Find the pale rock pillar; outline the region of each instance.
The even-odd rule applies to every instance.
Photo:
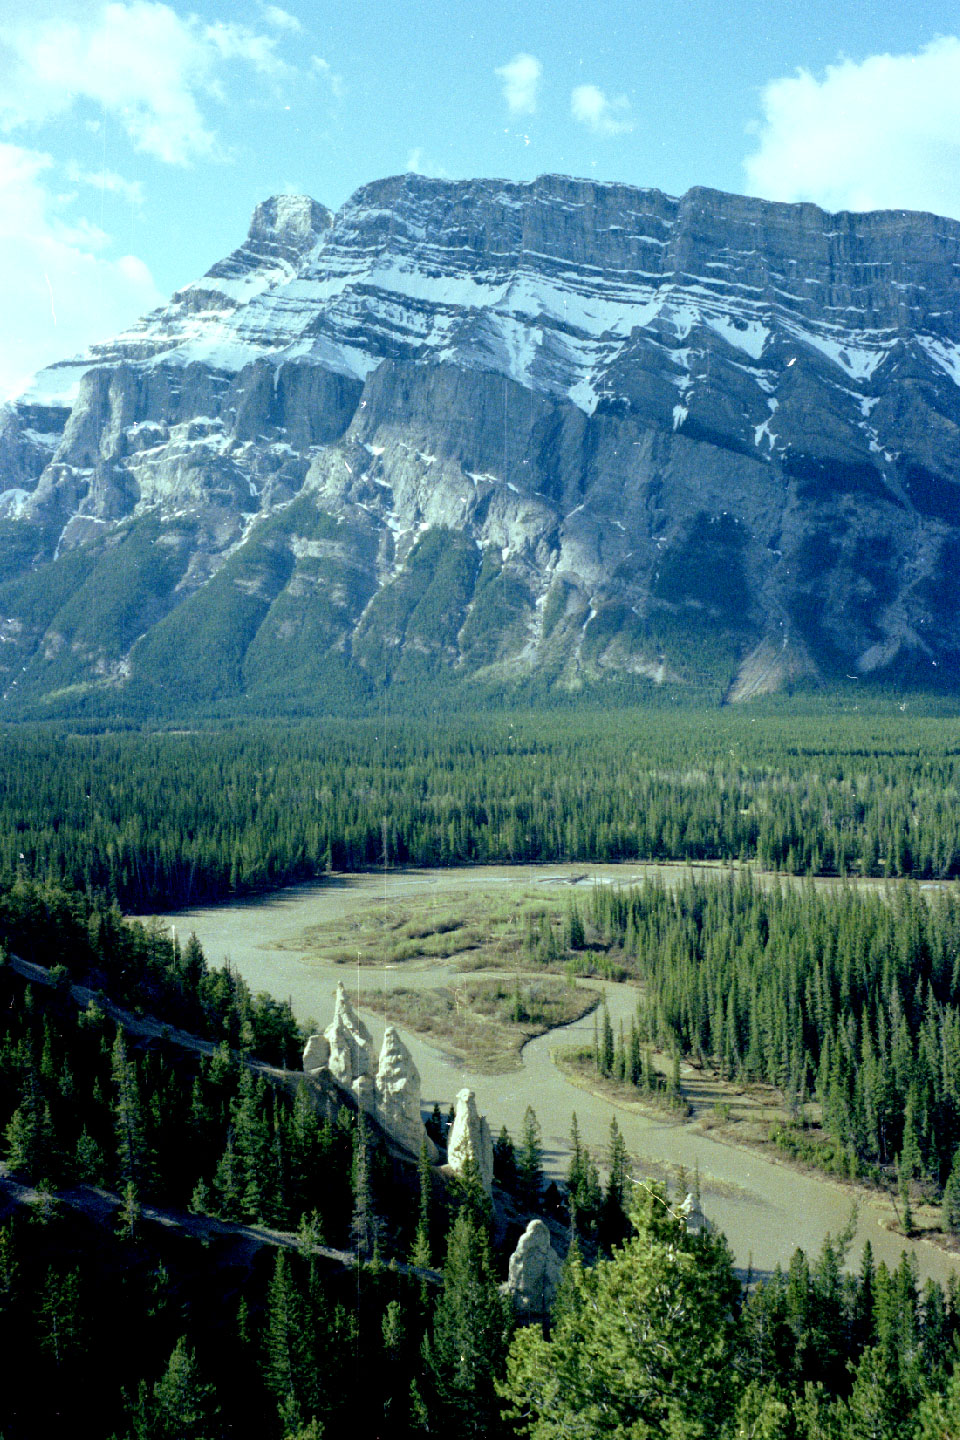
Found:
[[[421,1085],[420,1076],[412,1056],[392,1024],[388,1024],[385,1030],[375,1082],[377,1110],[377,1116],[384,1130],[401,1145],[418,1155],[425,1140],[428,1158],[434,1163],[437,1158],[436,1147],[426,1134],[421,1115]]]
[[[493,1145],[487,1120],[478,1113],[474,1092],[468,1088],[463,1088],[456,1097],[454,1119],[448,1138],[448,1163],[455,1173],[462,1174],[470,1159],[476,1162],[478,1176],[486,1193],[491,1195],[493,1176]]]
[[[309,1075],[317,1073],[329,1065],[330,1053],[329,1043],[323,1034],[310,1034],[304,1049],[302,1067],[305,1074]]]
[[[353,1091],[362,1110],[372,1111],[377,1100],[372,1074],[371,1037],[367,1028],[354,1009],[341,982],[337,986],[334,1016],[323,1037],[329,1046],[328,1067],[332,1076],[342,1087]]]
[[[552,1308],[561,1274],[561,1261],[552,1246],[549,1229],[542,1219],[536,1218],[530,1221],[509,1261],[507,1289],[517,1313],[532,1319],[545,1317]]]

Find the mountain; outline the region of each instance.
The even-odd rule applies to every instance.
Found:
[[[797,683],[852,677],[918,687],[960,688],[960,223],[909,211],[842,214],[695,189],[682,196],[550,175],[529,183],[440,181],[407,174],[363,186],[335,215],[305,196],[276,196],[257,207],[245,244],[126,333],[43,372],[0,417],[0,714],[213,705],[347,707],[389,683],[478,691],[518,685],[564,690],[664,684],[730,701]]]

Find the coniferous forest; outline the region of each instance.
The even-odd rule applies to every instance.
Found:
[[[521,1136],[498,1139],[493,1208],[476,1180],[445,1184],[424,1159],[402,1158],[346,1103],[323,1110],[279,1063],[294,1036],[287,1011],[251,996],[226,972],[210,972],[198,947],[122,924],[84,900],[23,882],[3,895],[4,964],[0,970],[0,1091],[6,1207],[0,1223],[0,1327],[7,1372],[1,1404],[5,1436],[35,1436],[83,1416],[86,1432],[127,1437],[312,1436],[346,1433],[465,1436],[667,1436],[947,1440],[960,1424],[960,1287],[920,1283],[907,1257],[893,1272],[866,1252],[856,1273],[843,1268],[849,1236],[834,1236],[816,1257],[797,1252],[786,1269],[742,1286],[722,1236],[687,1229],[668,1191],[656,1184],[629,1185],[629,1163],[613,1122],[608,1155],[592,1157],[573,1132],[567,1186],[544,1192],[537,1118],[530,1111]],[[506,1254],[531,1211],[552,1212],[570,1243],[549,1325],[518,1326],[499,1288]],[[166,1022],[154,1027],[112,999],[140,993]]]
[[[390,716],[183,733],[65,734],[44,727],[0,731],[0,877],[36,876],[107,897],[133,913],[211,901],[347,870],[383,865],[441,866],[504,862],[738,859],[794,874],[954,877],[960,874],[960,732],[952,719],[875,704],[874,709],[721,711],[517,712],[432,720]]]
[[[955,1167],[960,1178],[960,896],[953,892],[923,896],[916,885],[900,885],[891,894],[843,887],[831,892],[795,884],[762,885],[746,873],[717,882],[686,881],[671,890],[651,881],[630,891],[598,886],[586,906],[591,923],[621,947],[622,967],[641,981],[637,1025],[618,1058],[611,1037],[604,1067],[640,1082],[637,1060],[645,1043],[714,1066],[728,1080],[766,1082],[783,1092],[796,1118],[776,1136],[781,1147],[851,1179],[898,1162],[903,1189],[917,1182],[939,1197]],[[827,1141],[814,1150],[805,1145],[803,1107],[812,1097],[819,1099]]]
[[[572,1121],[567,1183],[546,1185],[536,1114],[496,1141],[493,1201],[470,1172],[458,1180],[395,1147],[332,1083],[311,1089],[298,1074],[303,1037],[290,1008],[207,962],[198,944],[125,920],[122,912],[230,896],[340,869],[381,865],[644,858],[757,862],[716,880],[597,889],[572,901],[565,929],[575,953],[589,940],[640,985],[630,1038],[600,1037],[597,1064],[641,1086],[652,1047],[737,1080],[775,1084],[792,1113],[776,1138],[783,1152],[841,1174],[895,1184],[907,1223],[912,1200],[941,1204],[945,1229],[960,1231],[960,905],[951,887],[920,889],[960,870],[956,725],[935,715],[837,714],[831,719],[759,710],[748,715],[490,716],[428,727],[387,720],[188,734],[58,735],[41,728],[0,737],[0,1338],[6,1363],[0,1417],[4,1440],[44,1435],[67,1423],[116,1440],[259,1435],[291,1440],[345,1434],[809,1440],[955,1440],[960,1434],[960,1284],[920,1283],[913,1262],[847,1265],[850,1234],[765,1276],[737,1274],[723,1236],[684,1224],[677,1193],[633,1175],[615,1120],[606,1153],[590,1154]],[[522,1325],[501,1289],[509,1254],[532,1214],[546,1215],[565,1268],[549,1319]],[[857,887],[860,876],[897,877],[896,887]],[[437,1111],[429,1126],[443,1156],[445,1122]],[[805,1126],[811,1106],[823,1120],[815,1142]]]

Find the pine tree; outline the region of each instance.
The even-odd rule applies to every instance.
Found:
[[[944,1188],[942,1204],[942,1223],[945,1230],[952,1234],[960,1234],[960,1146],[955,1153],[951,1170]]]
[[[562,1284],[549,1339],[532,1327],[518,1331],[508,1355],[506,1379],[499,1391],[509,1406],[508,1415],[520,1419],[533,1440],[550,1440],[561,1435],[603,1437],[638,1436],[715,1436],[738,1401],[735,1307],[740,1293],[725,1241],[709,1235],[689,1236],[682,1222],[671,1217],[663,1190],[652,1186],[632,1218],[637,1233],[609,1258],[585,1270],[576,1256]]]
[[[898,1163],[898,1185],[901,1203],[903,1233],[908,1236],[913,1232],[913,1216],[910,1191],[911,1190],[910,1165],[902,1154]]]
[[[129,1243],[135,1242],[138,1236],[141,1215],[141,1211],[136,1188],[132,1182],[127,1182],[123,1192],[121,1207],[118,1213],[116,1224],[116,1232],[119,1238]]]
[[[629,1049],[629,1075],[630,1083],[636,1088],[640,1088],[642,1081],[642,1069],[640,1037],[635,1021],[631,1017],[631,1023]]]
[[[99,1185],[103,1184],[106,1178],[104,1159],[101,1149],[85,1127],[84,1127],[77,1141],[74,1163],[74,1169],[78,1183],[82,1184]]]
[[[50,1267],[39,1300],[37,1315],[40,1348],[58,1368],[81,1352],[83,1331],[79,1307],[80,1270],[72,1270],[63,1276]]]
[[[571,903],[567,916],[566,939],[567,948],[578,951],[582,950],[585,945],[585,935],[583,921],[577,903]]]
[[[422,1268],[429,1268],[432,1261],[430,1237],[430,1222],[432,1183],[431,1168],[424,1137],[421,1145],[418,1163],[419,1197],[418,1222],[414,1240],[410,1255],[410,1264]]]
[[[621,1020],[615,1046],[612,1070],[613,1076],[622,1082],[627,1078],[627,1055],[624,1037],[623,1024]]]
[[[137,1196],[141,1193],[147,1178],[147,1157],[136,1068],[127,1056],[123,1032],[118,1028],[112,1052],[112,1072],[114,1087],[114,1124],[117,1146],[117,1164],[120,1183],[123,1187],[132,1186]]]
[[[37,1068],[34,1062],[32,1046],[25,1042],[20,1045],[18,1064],[21,1073],[20,1090],[20,1103],[14,1112],[5,1130],[8,1163],[12,1169],[35,1181],[51,1178],[51,1173],[55,1168],[55,1143],[49,1108],[44,1101]]]
[[[273,1275],[268,1291],[264,1338],[264,1378],[267,1387],[276,1400],[279,1413],[287,1429],[293,1429],[302,1422],[298,1385],[301,1367],[303,1327],[302,1308],[293,1279],[288,1255],[282,1250],[276,1254]]]
[[[493,1147],[494,1177],[502,1188],[512,1192],[516,1186],[518,1177],[516,1152],[511,1136],[504,1124]]]
[[[170,1356],[165,1373],[153,1386],[152,1401],[148,1407],[150,1440],[202,1440],[210,1435],[218,1413],[214,1386],[202,1380],[194,1353],[187,1345],[186,1337],[180,1337]]]
[[[610,1077],[613,1070],[615,1054],[615,1046],[613,1030],[605,998],[604,999],[602,1009],[601,1032],[599,1046],[598,1070],[603,1077]]]
[[[919,1428],[916,1432],[916,1440],[955,1440],[960,1434],[960,1363],[955,1363],[943,1394],[936,1393],[927,1395],[920,1405],[917,1416]]]
[[[365,1118],[363,1112],[359,1110],[354,1133],[354,1151],[352,1175],[353,1205],[351,1228],[358,1258],[362,1260],[368,1259],[373,1255],[379,1233],[379,1226],[373,1202],[370,1168],[370,1152]]]
[[[521,1142],[517,1159],[518,1193],[521,1202],[529,1208],[535,1208],[538,1203],[543,1179],[541,1133],[535,1111],[528,1105],[524,1113],[521,1135]]]
[[[576,1231],[577,1221],[577,1213],[584,1176],[584,1163],[583,1150],[580,1138],[577,1114],[573,1111],[571,1123],[570,1146],[570,1157],[567,1176],[567,1186],[572,1230]]]
[[[604,1196],[602,1220],[602,1241],[608,1247],[620,1243],[630,1230],[625,1209],[626,1194],[630,1177],[630,1163],[627,1149],[615,1117],[611,1117],[608,1158],[609,1172],[607,1187]]]
[[[423,1344],[424,1376],[429,1393],[427,1408],[440,1433],[456,1434],[468,1440],[495,1437],[503,1433],[493,1378],[501,1372],[511,1325],[509,1309],[496,1284],[486,1231],[476,1225],[470,1216],[461,1211],[451,1228],[443,1270],[443,1288],[436,1306],[432,1330]]]

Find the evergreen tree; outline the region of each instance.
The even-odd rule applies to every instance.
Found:
[[[137,1196],[142,1192],[147,1176],[147,1155],[136,1069],[134,1062],[128,1059],[122,1030],[118,1028],[112,1052],[112,1075],[114,1086],[114,1125],[116,1138],[118,1175],[122,1187],[132,1186]]]
[[[630,1230],[625,1207],[630,1176],[630,1163],[627,1149],[615,1117],[611,1117],[608,1157],[609,1172],[607,1186],[604,1194],[601,1233],[602,1242],[608,1248],[620,1243]]]
[[[511,1191],[517,1186],[518,1174],[516,1151],[511,1136],[504,1124],[493,1147],[494,1177],[503,1189]]]
[[[141,1393],[139,1430],[144,1440],[209,1440],[217,1426],[218,1407],[215,1398],[215,1388],[201,1379],[194,1352],[187,1345],[186,1337],[180,1337],[170,1356],[165,1372],[153,1387],[150,1401]]]
[[[575,1235],[577,1227],[577,1218],[584,1176],[584,1158],[576,1112],[572,1113],[570,1143],[570,1157],[567,1176],[567,1188],[571,1227]]]
[[[605,996],[602,1007],[601,1033],[599,1042],[598,1063],[599,1073],[605,1077],[610,1077],[613,1072],[615,1053],[615,1044],[613,1031]]]
[[[422,1268],[429,1268],[432,1262],[432,1256],[430,1236],[431,1197],[432,1187],[431,1169],[424,1137],[421,1144],[418,1166],[419,1196],[418,1222],[409,1263]]]
[[[576,1264],[564,1284],[549,1340],[532,1327],[518,1332],[510,1349],[502,1392],[512,1415],[523,1422],[534,1440],[559,1440],[559,1436],[621,1437],[627,1435],[713,1437],[739,1400],[734,1362],[738,1329],[735,1310],[739,1290],[725,1243],[713,1236],[688,1236],[682,1221],[672,1219],[663,1190],[652,1186],[632,1218],[637,1233],[609,1258],[586,1270]]]
[[[567,914],[566,937],[566,944],[569,949],[579,951],[583,949],[586,943],[583,922],[579,908],[575,903],[571,903]]]
[[[357,1114],[354,1135],[354,1151],[352,1175],[353,1204],[351,1228],[359,1259],[368,1259],[373,1255],[379,1234],[379,1223],[374,1207],[370,1166],[370,1151],[364,1114],[361,1109]]]
[[[80,1310],[80,1273],[75,1268],[63,1276],[52,1268],[48,1269],[37,1312],[39,1347],[58,1369],[81,1352],[83,1334]]]
[[[20,1071],[20,1102],[6,1126],[7,1159],[11,1169],[35,1181],[52,1178],[52,1172],[55,1168],[55,1142],[49,1107],[43,1097],[39,1076],[33,1060],[32,1045],[22,1044],[18,1058],[18,1067]]]
[[[528,1105],[523,1116],[520,1147],[517,1159],[518,1195],[522,1204],[532,1209],[537,1207],[543,1180],[541,1134],[540,1126],[533,1108]]]
[[[909,1236],[913,1230],[913,1215],[911,1201],[911,1190],[910,1167],[902,1154],[897,1168],[898,1184],[901,1206],[902,1227],[905,1235]]]
[[[78,1182],[82,1184],[102,1185],[106,1178],[104,1158],[100,1147],[84,1126],[77,1141],[74,1163],[74,1171]]]
[[[942,1224],[944,1229],[952,1234],[960,1234],[960,1146],[954,1154],[953,1163],[944,1190],[942,1202]]]
[[[423,1363],[429,1398],[425,1397],[429,1413],[439,1432],[468,1437],[495,1437],[503,1433],[499,1405],[494,1386],[495,1377],[501,1373],[511,1326],[509,1309],[494,1276],[487,1234],[461,1211],[451,1228],[443,1270],[443,1288],[436,1307],[432,1329],[423,1346]]]
[[[294,1429],[302,1423],[300,1384],[303,1361],[304,1321],[300,1300],[291,1272],[290,1259],[285,1251],[279,1250],[275,1258],[273,1274],[268,1293],[264,1335],[264,1378],[268,1389],[276,1399],[279,1413],[287,1429]]]
[[[928,1394],[921,1402],[918,1413],[918,1427],[915,1440],[955,1440],[960,1434],[960,1362],[955,1362],[944,1392]]]
[[[136,1188],[131,1180],[124,1188],[121,1206],[117,1216],[116,1227],[116,1233],[121,1240],[132,1243],[137,1240],[140,1225],[141,1211]]]

